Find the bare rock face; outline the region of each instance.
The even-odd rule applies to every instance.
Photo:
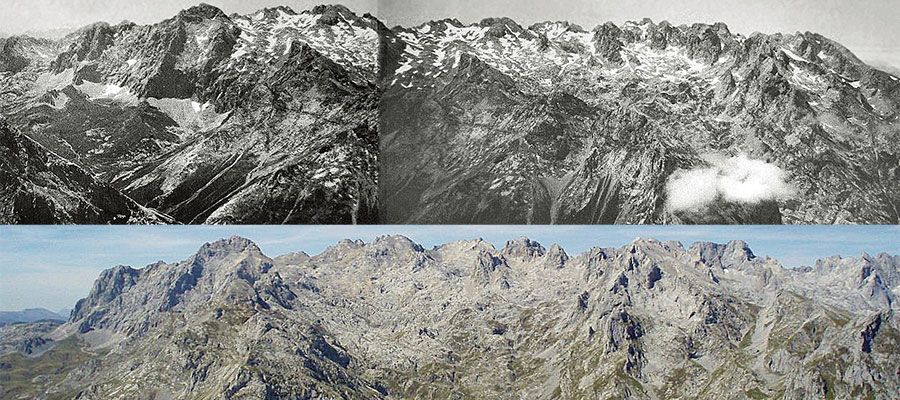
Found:
[[[55,45],[52,41],[24,36],[16,36],[4,39],[0,44],[0,72],[13,73],[21,72],[30,66],[36,64],[46,61],[45,58],[55,50]]]
[[[615,24],[609,22],[594,28],[594,46],[598,53],[607,60],[614,63],[621,63],[623,60],[621,52],[624,45],[620,39],[622,32]]]
[[[724,201],[720,201],[705,208],[697,210],[681,211],[674,211],[671,216],[671,222],[694,225],[721,225],[725,224],[732,225],[778,225],[783,224],[784,220],[779,203],[775,201],[765,201],[752,205],[735,204]]]
[[[115,29],[108,24],[104,23],[98,23],[83,28],[74,34],[76,37],[71,45],[69,49],[59,54],[51,66],[56,72],[61,72],[67,68],[73,67],[76,63],[94,61],[100,58],[105,50],[113,44],[115,34],[117,33]]]
[[[522,28],[510,20],[490,19],[472,26],[443,20],[385,33],[386,68],[381,79],[385,92],[381,108],[383,220],[396,223],[659,223],[720,224],[897,223],[900,186],[896,168],[900,77],[869,67],[838,43],[812,33],[743,36],[731,33],[725,24],[679,26],[647,20],[617,25],[608,22],[588,32],[564,22],[549,22]],[[674,207],[671,185],[684,172],[707,168],[711,156],[725,159],[743,157],[776,169],[780,178],[760,177],[733,165],[705,175],[699,172],[679,191],[710,199],[692,207]],[[732,195],[747,183],[746,178],[782,184],[785,191],[764,190],[757,196]]]
[[[376,113],[380,93],[375,83],[380,21],[371,16],[360,17],[342,6],[325,6],[298,13],[284,6],[246,15],[228,15],[212,5],[201,4],[155,25],[142,26],[130,23],[90,25],[54,43],[22,38],[6,40],[0,53],[0,110],[16,130],[150,209],[172,217],[174,222],[192,224],[372,223],[378,221],[377,198],[378,131]],[[42,54],[43,56],[22,61],[21,54]]]
[[[48,336],[51,332],[59,327],[63,323],[58,320],[48,320],[44,320],[27,323],[4,324],[0,326],[0,355],[19,354],[28,357],[34,357],[39,356],[44,352],[53,348],[55,344],[53,339]]]
[[[427,250],[403,236],[386,236],[369,243],[346,240],[313,257],[300,252],[270,259],[251,241],[237,237],[203,245],[194,256],[174,264],[160,262],[141,269],[117,267],[103,273],[89,296],[80,302],[65,325],[16,325],[2,328],[0,371],[24,353],[34,362],[71,357],[41,379],[24,378],[7,387],[5,395],[33,397],[62,392],[81,399],[124,399],[159,396],[187,399],[201,394],[227,398],[502,398],[709,398],[780,397],[891,398],[897,386],[898,351],[897,288],[900,283],[900,257],[887,255],[823,259],[814,268],[785,269],[774,260],[757,256],[742,240],[726,244],[696,243],[686,249],[679,243],[641,239],[621,248],[597,248],[571,257],[557,244],[548,249],[526,237],[510,241],[501,250],[481,240],[450,243]],[[872,296],[873,282],[887,290]]]

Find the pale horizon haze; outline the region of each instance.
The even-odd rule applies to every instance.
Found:
[[[97,22],[104,22],[115,24],[126,20],[140,24],[153,24],[174,16],[180,11],[204,3],[218,7],[228,14],[248,14],[264,8],[280,6],[288,6],[298,12],[310,9],[321,4],[343,4],[358,14],[370,13],[374,15],[378,7],[378,0],[343,0],[339,1],[315,0],[0,0],[3,10],[0,14],[0,33],[11,34],[20,34],[28,32],[39,32],[57,29],[69,29],[82,27]]]

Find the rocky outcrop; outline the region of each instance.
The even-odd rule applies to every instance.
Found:
[[[22,39],[13,37],[4,41],[3,44],[2,50],[0,50],[0,71],[16,73],[26,68],[29,64],[29,60],[15,47],[19,46]]]
[[[106,23],[97,23],[83,28],[72,34],[75,38],[69,48],[58,55],[51,67],[55,72],[61,72],[66,69],[74,67],[76,63],[95,61],[100,58],[105,51],[114,43],[114,37],[117,33],[118,29],[113,27]]]
[[[127,266],[118,266],[114,268],[103,272],[96,282],[88,298],[82,299],[73,310],[71,318],[77,320],[86,318],[90,309],[97,306],[107,304],[113,301],[122,295],[123,291],[130,288],[136,284],[139,277],[139,271]]]
[[[622,31],[614,24],[609,22],[594,28],[594,45],[598,53],[608,60],[615,63],[619,63],[623,61],[621,51],[624,46],[620,38]]]
[[[5,324],[0,324],[0,357],[11,354],[23,355],[27,357],[38,357],[47,351],[52,350],[56,343],[50,336],[53,330],[57,329],[62,322],[57,320],[41,320],[27,323]]]
[[[523,237],[516,240],[512,240],[507,242],[501,251],[501,253],[504,257],[508,258],[524,260],[531,260],[542,257],[546,254],[546,250],[542,245],[527,238]]]
[[[50,61],[50,57],[56,50],[57,45],[52,41],[46,39],[34,38],[27,36],[14,36],[4,39],[0,44],[0,73],[6,72],[12,74],[23,72],[27,69],[36,70],[46,66]]]
[[[693,244],[688,250],[693,259],[710,267],[727,268],[744,264],[757,258],[750,249],[746,242],[740,241],[733,241],[723,245],[706,242],[701,242]]]

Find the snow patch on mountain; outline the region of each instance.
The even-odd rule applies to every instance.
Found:
[[[125,104],[136,105],[139,101],[138,96],[132,91],[126,87],[111,83],[97,83],[88,81],[84,81],[80,84],[75,86],[75,88],[86,95],[90,100],[113,100]]]
[[[798,55],[790,50],[785,48],[781,48],[781,51],[789,57],[795,61],[807,63],[809,63],[809,61]]]
[[[289,53],[292,41],[298,40],[307,44],[312,48],[345,67],[369,72],[377,70],[378,35],[365,18],[349,19],[341,14],[340,20],[331,26],[322,22],[323,15],[310,11],[305,11],[297,14],[278,9],[273,13],[260,12],[245,16],[236,16],[233,21],[242,31],[235,50],[230,57],[236,63],[248,60],[259,62],[271,61]]]
[[[112,84],[107,84],[104,91],[104,96],[112,97],[122,92],[124,88],[120,86]]]

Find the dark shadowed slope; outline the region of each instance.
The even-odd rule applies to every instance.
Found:
[[[506,18],[491,18],[469,26],[454,20],[433,21],[414,28],[397,28],[385,34],[384,99],[381,106],[382,152],[382,214],[386,222],[399,223],[792,223],[900,223],[900,183],[897,140],[900,135],[900,78],[868,66],[839,44],[813,33],[744,36],[731,33],[724,24],[680,26],[646,20],[618,26],[608,23],[588,31],[565,22],[550,22],[524,27]]]
[[[379,92],[375,85],[378,20],[371,16],[358,16],[343,6],[321,6],[299,13],[283,6],[247,15],[227,15],[215,7],[200,4],[156,25],[143,26],[127,23],[90,25],[56,42],[23,38],[5,44],[0,54],[0,72],[4,77],[0,90],[0,112],[8,116],[10,123],[34,140],[150,208],[172,216],[179,223],[291,224],[304,223],[376,223],[378,133],[376,114]]]

